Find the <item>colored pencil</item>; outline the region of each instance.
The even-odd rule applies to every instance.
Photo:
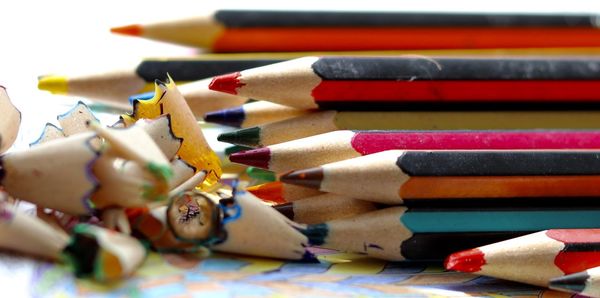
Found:
[[[361,253],[372,257],[396,261],[408,259],[420,259],[441,260],[451,253],[458,250],[473,247],[473,243],[492,243],[500,239],[504,240],[521,235],[529,228],[533,228],[543,221],[535,217],[528,223],[527,215],[522,213],[473,211],[453,211],[449,209],[442,212],[412,212],[404,207],[390,207],[347,218],[334,220],[321,224],[309,225],[301,231],[308,236],[310,244],[322,247],[348,252]],[[515,223],[505,220],[519,218]],[[416,226],[429,227],[422,229],[415,229]],[[549,213],[541,216],[553,216]],[[576,212],[572,217],[578,217]],[[524,222],[524,226],[518,225]]]
[[[211,112],[204,115],[204,121],[211,123],[215,123],[234,127],[245,128],[254,126],[283,120],[310,113],[310,110],[302,110],[265,101],[258,101],[254,102],[248,103],[238,107]]]
[[[319,167],[293,171],[279,177],[283,183],[289,183],[362,199],[394,204],[402,203],[404,199],[433,198],[498,198],[521,197],[587,197],[600,195],[600,188],[595,186],[600,179],[599,171],[600,153],[595,151],[413,151],[391,150],[323,165]]]
[[[134,69],[123,69],[104,72],[70,76],[58,75],[46,75],[38,77],[38,89],[50,91],[55,94],[64,94],[106,99],[123,100],[134,94],[153,91],[155,79],[164,80],[167,74],[182,84],[209,78],[222,74],[284,61],[286,59],[276,59],[244,57],[237,58],[224,55],[204,55],[199,57],[189,58],[178,58],[148,59],[142,60]]]
[[[320,134],[337,130],[372,130],[376,129],[387,130],[462,130],[513,129],[589,129],[600,128],[600,112],[596,111],[432,111],[376,112],[323,111],[281,121],[221,134],[218,140],[230,143],[252,147],[262,147]]]
[[[0,119],[0,153],[6,151],[13,144],[16,139],[18,133],[21,120],[21,116],[20,112],[12,103],[4,87],[0,85],[0,115],[3,115]]]
[[[303,109],[319,108],[334,109],[389,107],[401,108],[415,104],[431,106],[435,104],[472,103],[482,104],[491,103],[538,103],[542,108],[544,103],[598,103],[600,97],[595,92],[600,86],[600,60],[592,58],[444,58],[406,56],[402,57],[306,57],[215,77],[209,85],[210,89],[246,97],[257,98]]]
[[[310,188],[283,183],[276,181],[249,187],[246,190],[262,200],[280,204],[288,202],[291,202],[306,198],[323,194],[323,192]]]
[[[600,297],[600,267],[594,267],[580,272],[571,274],[561,277],[554,278],[550,280],[549,286],[551,289],[575,293],[591,297]]]
[[[598,31],[594,22],[596,15],[526,14],[482,14],[394,12],[308,11],[273,11],[222,10],[193,18],[111,28],[111,32],[179,44],[207,48],[215,52],[250,52],[255,51],[370,50],[436,48],[495,48],[577,46],[597,46]]]
[[[272,207],[290,219],[299,223],[310,224],[317,224],[332,220],[350,217],[376,210],[377,208],[376,204],[366,201],[353,199],[348,197],[332,194],[324,194],[282,204],[275,205]]]
[[[560,229],[544,231],[464,251],[454,253],[445,260],[446,269],[461,271],[542,286],[548,286],[549,280],[555,278],[585,270],[593,267],[600,266],[600,229]]]
[[[600,131],[336,131],[251,150],[234,153],[229,157],[232,162],[263,168],[276,172],[284,172],[292,170],[318,166],[324,164],[389,150],[401,149],[410,150],[464,150],[469,149],[492,150],[526,149],[600,149]]]

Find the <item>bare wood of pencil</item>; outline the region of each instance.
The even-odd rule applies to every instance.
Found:
[[[0,153],[4,152],[13,144],[16,139],[19,130],[21,119],[21,115],[18,109],[12,104],[4,87],[0,85],[0,115],[3,115],[0,119]]]
[[[333,111],[322,111],[289,119],[221,134],[217,140],[250,147],[262,147],[338,130],[466,130],[511,129],[595,129],[600,128],[600,112],[596,111],[417,111],[395,112],[383,111],[369,112]]]
[[[377,208],[376,203],[351,198],[334,194],[328,193],[287,203],[275,205],[273,208],[295,222],[307,224],[314,224],[321,223],[332,220],[346,218],[376,210]]]

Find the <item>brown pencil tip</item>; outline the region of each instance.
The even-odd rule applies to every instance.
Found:
[[[250,150],[234,153],[229,156],[230,161],[233,162],[257,167],[265,169],[269,169],[270,153],[270,148],[259,148],[257,149]]]
[[[275,205],[274,204],[273,208],[283,215],[289,219],[294,220],[294,214],[293,203],[289,202],[291,203],[287,203]]]
[[[238,72],[227,74],[214,77],[209,85],[209,89],[216,91],[218,91],[236,95],[238,94],[237,89],[246,85],[239,80],[242,73]]]
[[[300,170],[290,172],[280,177],[280,182],[303,186],[318,189],[320,189],[321,182],[324,177],[323,170],[320,168],[312,168],[308,169]]]
[[[113,33],[131,36],[141,36],[142,34],[142,26],[137,24],[133,24],[135,25],[130,25],[119,27],[114,27],[109,30]]]
[[[482,266],[486,264],[484,253],[478,249],[471,249],[451,254],[445,261],[444,265],[447,270],[452,270],[464,272],[468,273],[472,273],[480,271]]]

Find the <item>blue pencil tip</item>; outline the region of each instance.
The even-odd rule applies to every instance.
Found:
[[[153,91],[152,92],[148,92],[139,94],[133,95],[129,97],[129,103],[132,104],[133,104],[134,100],[148,100],[153,98],[155,94]]]
[[[211,123],[215,123],[227,126],[236,127],[240,127],[245,119],[245,113],[243,107],[235,107],[235,108],[219,110],[220,111],[210,112],[205,114],[204,119],[207,122]]]

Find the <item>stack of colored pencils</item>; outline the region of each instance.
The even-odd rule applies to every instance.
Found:
[[[228,149],[230,161],[250,166],[243,175],[249,191],[273,205],[276,210],[304,226],[299,227],[313,245],[390,260],[445,260],[447,268],[564,290],[600,296],[600,260],[600,170],[600,55],[600,32],[594,15],[399,13],[264,11],[219,11],[209,16],[152,24],[113,28],[113,32],[204,48],[216,52],[262,52],[266,53],[211,54],[191,59],[157,59],[143,61],[137,69],[79,77],[48,76],[40,78],[39,87],[57,93],[83,95],[126,106],[128,97],[146,99],[147,84],[170,73],[175,80],[188,83],[180,89],[197,118],[241,129],[219,135],[218,140],[245,147]]]

